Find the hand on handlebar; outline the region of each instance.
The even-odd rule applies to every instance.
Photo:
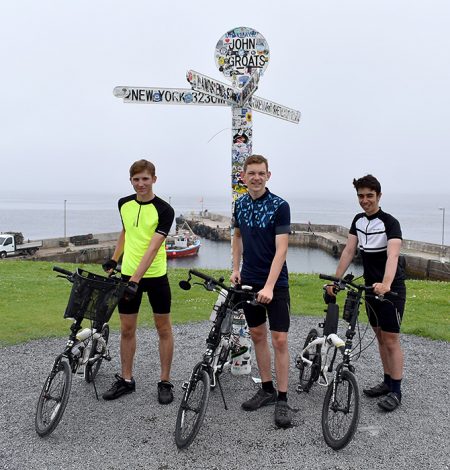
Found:
[[[383,296],[387,293],[391,291],[390,286],[382,282],[380,283],[375,283],[372,285],[373,289],[373,290],[376,295]]]
[[[114,270],[116,269],[118,263],[114,259],[110,259],[101,265],[104,271],[109,273]]]
[[[263,304],[267,304],[271,302],[273,298],[273,290],[267,287],[262,288],[257,294],[256,300],[260,303]]]

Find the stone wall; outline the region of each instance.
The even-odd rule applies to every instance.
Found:
[[[63,237],[54,238],[48,239],[43,240],[43,248],[56,248],[61,247],[60,242],[68,241],[70,237],[66,237],[66,239]],[[118,236],[119,236],[119,232],[110,232],[112,233],[93,234],[93,238],[98,239],[99,243],[107,241],[117,240]]]

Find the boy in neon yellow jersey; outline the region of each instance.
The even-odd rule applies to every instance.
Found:
[[[112,400],[135,391],[135,381],[132,374],[133,362],[136,349],[136,335],[137,317],[144,292],[146,292],[153,311],[155,324],[159,338],[159,349],[161,369],[160,381],[158,385],[158,399],[161,404],[167,404],[173,401],[173,386],[170,382],[170,372],[173,354],[173,337],[170,317],[171,295],[167,274],[167,262],[165,248],[165,241],[174,219],[174,211],[172,207],[153,193],[153,185],[157,179],[153,163],[143,159],[135,162],[130,168],[130,181],[135,191],[132,195],[120,199],[118,204],[123,227],[118,239],[112,259],[106,262],[102,267],[107,271],[115,268],[122,254],[122,277],[136,287],[136,295],[126,296],[120,300],[118,307],[121,325],[120,351],[122,371],[120,375],[116,373],[116,379],[111,388],[102,395],[105,400]]]

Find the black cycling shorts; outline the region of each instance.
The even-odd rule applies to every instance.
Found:
[[[373,297],[366,297],[366,311],[368,315],[369,321],[372,327],[380,327],[382,331],[394,333],[399,333],[404,311],[406,299],[406,288],[402,286],[403,287],[392,287],[392,290],[398,294],[398,296],[396,296],[385,294],[383,302]]]
[[[266,322],[268,317],[269,323],[269,328],[271,331],[284,332],[288,332],[290,325],[290,296],[288,287],[281,288],[275,288],[272,301],[268,304],[253,306],[246,302],[242,304],[247,323],[250,328],[259,326]],[[262,286],[252,286],[254,292],[257,292],[263,288]]]
[[[142,278],[140,282],[139,282],[137,294],[130,300],[123,298],[118,302],[118,310],[120,314],[134,314],[138,313],[142,299],[143,293],[146,292],[151,306],[154,313],[161,314],[166,314],[170,313],[171,303],[171,292],[167,274],[160,277],[150,278]],[[123,280],[128,281],[131,277],[122,275]]]

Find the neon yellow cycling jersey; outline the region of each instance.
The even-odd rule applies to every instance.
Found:
[[[123,227],[125,232],[125,241],[123,258],[122,263],[122,273],[131,277],[134,273],[147,249],[154,234],[158,233],[166,237],[170,230],[174,217],[174,210],[168,203],[156,196],[150,202],[141,202],[137,200],[136,194],[119,199],[118,205]],[[163,276],[167,271],[167,260],[164,242],[159,249],[151,265],[144,275],[143,278],[158,277]]]

